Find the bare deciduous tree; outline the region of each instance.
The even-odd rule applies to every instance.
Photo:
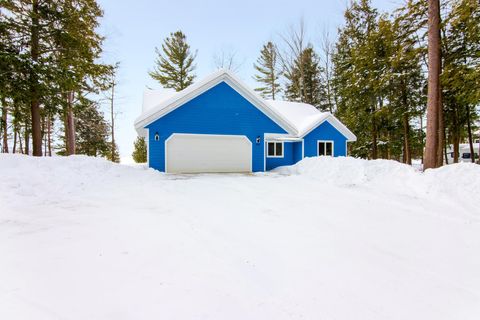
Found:
[[[302,17],[297,25],[291,25],[287,31],[283,34],[280,34],[283,44],[283,48],[279,50],[279,57],[283,72],[286,78],[292,78],[296,65],[296,61],[298,61],[304,51],[308,47],[308,43],[306,39],[306,30],[304,21]],[[298,95],[302,101],[306,94],[304,86],[298,89]],[[304,78],[304,72],[303,67],[301,64],[299,68],[301,83]]]
[[[213,55],[213,64],[216,69],[225,69],[231,71],[235,73],[239,71],[243,64],[245,60],[239,60],[237,51],[233,49],[229,48],[223,48]]]
[[[335,95],[332,84],[333,70],[332,56],[333,54],[335,44],[331,40],[330,35],[327,28],[325,28],[322,33],[320,41],[320,60],[322,65],[323,83],[325,84],[326,100],[325,98],[329,110],[332,114],[335,111],[336,101]]]

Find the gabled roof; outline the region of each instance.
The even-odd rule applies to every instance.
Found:
[[[165,95],[164,99],[161,99],[156,106],[149,108],[144,107],[144,111],[135,121],[135,127],[140,136],[144,136],[146,126],[160,118],[201,94],[220,83],[224,82],[229,85],[272,120],[289,133],[293,135],[297,134],[295,127],[286,119],[280,115],[256,93],[252,90],[233,74],[227,70],[220,69],[209,76],[181,91],[177,92],[172,95]]]
[[[181,91],[165,90],[156,91],[149,90],[144,93],[144,97],[142,113],[135,121],[135,127],[139,135],[144,136],[146,133],[144,128],[148,125],[194,98],[220,83],[224,82],[228,84],[240,94],[281,127],[292,137],[302,138],[325,121],[327,121],[346,137],[348,141],[356,141],[356,136],[335,117],[330,112],[321,112],[313,106],[305,103],[281,101],[275,100],[265,100],[252,90],[233,74],[227,70],[221,69],[202,80]]]
[[[327,121],[346,137],[348,141],[356,141],[356,136],[332,114],[328,112],[321,112],[316,108],[309,104],[298,102],[293,102],[274,100],[266,100],[266,102],[282,116],[293,124],[297,132],[297,137],[301,138],[305,136],[325,121]]]

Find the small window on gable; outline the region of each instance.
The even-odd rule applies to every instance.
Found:
[[[267,145],[267,157],[283,157],[283,142],[268,142]]]
[[[333,156],[333,141],[318,141],[318,156]]]

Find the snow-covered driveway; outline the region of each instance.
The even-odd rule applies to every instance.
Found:
[[[294,167],[267,174],[243,175],[198,175],[184,176],[166,175],[139,167],[115,165],[103,160],[81,157],[36,159],[22,156],[0,155],[0,319],[242,319],[402,319],[480,319],[480,165],[462,164],[420,173],[409,167],[390,161],[368,161],[345,158],[306,159]]]

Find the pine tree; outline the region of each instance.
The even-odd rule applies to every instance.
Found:
[[[472,129],[472,125],[478,116],[475,107],[480,103],[480,54],[480,4],[473,0],[454,0],[451,5],[451,10],[447,15],[442,27],[442,53],[444,69],[441,78],[446,110],[446,124],[454,149],[454,162],[458,162],[459,144],[463,136],[467,137],[470,147],[471,159],[474,163],[474,157]]]
[[[75,153],[74,141],[75,133],[73,111],[75,101],[85,91],[96,91],[94,77],[97,77],[103,68],[97,66],[97,61],[101,52],[102,37],[97,34],[98,20],[102,12],[95,0],[48,1],[30,0],[8,0],[2,3],[5,13],[2,17],[2,37],[5,29],[12,49],[16,54],[10,65],[14,67],[12,83],[16,89],[8,95],[8,102],[20,112],[13,111],[22,117],[15,120],[14,139],[20,134],[19,125],[23,128],[25,148],[28,152],[31,135],[34,156],[42,156],[42,137],[44,129],[45,117],[51,118],[54,114],[60,113],[65,122],[69,153]],[[25,104],[29,109],[29,116],[21,114]]]
[[[137,163],[146,163],[147,161],[147,146],[146,141],[144,137],[137,137],[136,141],[134,143],[134,150],[132,154],[132,156],[133,160]]]
[[[398,35],[393,37],[393,50],[391,62],[391,69],[389,95],[388,99],[394,107],[395,116],[398,120],[401,134],[398,136],[403,140],[402,151],[402,159],[404,163],[411,164],[414,155],[418,156],[423,154],[423,133],[419,136],[414,134],[412,129],[411,120],[420,116],[425,112],[425,106],[424,89],[426,81],[422,71],[421,58],[421,50],[423,49],[416,46],[416,42],[411,32],[404,32],[409,29],[404,25],[395,21],[392,30],[392,35]]]
[[[287,99],[291,101],[297,101],[307,103],[315,106],[323,110],[322,100],[325,96],[324,91],[325,87],[321,82],[321,69],[319,63],[319,58],[312,47],[307,47],[294,62],[294,65],[290,68],[290,72],[286,75],[287,81],[285,92]]]
[[[260,56],[257,60],[257,63],[253,65],[255,69],[260,73],[254,76],[255,80],[261,84],[262,86],[254,89],[258,92],[265,98],[269,98],[275,100],[276,95],[281,92],[281,88],[279,82],[280,71],[278,69],[277,47],[271,42],[266,43],[261,50]]]
[[[109,132],[108,131],[109,127],[102,113],[98,109],[98,105],[87,99],[82,99],[81,103],[78,104],[75,109],[76,127],[76,141],[77,153],[92,156],[104,156],[110,152],[110,147],[108,141]]]
[[[194,61],[196,55],[191,52],[190,47],[186,41],[186,36],[180,31],[176,31],[164,40],[161,51],[156,47],[157,58],[155,62],[156,65],[153,71],[148,73],[152,78],[160,82],[160,84],[166,88],[172,88],[178,91],[182,90],[192,84],[195,77],[193,73],[195,69]]]
[[[353,1],[351,5],[345,12],[345,25],[340,29],[333,58],[334,66],[334,76],[333,85],[338,98],[337,105],[337,115],[357,136],[357,141],[351,153],[356,156],[366,157],[376,159],[379,155],[378,148],[379,132],[379,111],[382,107],[383,101],[379,93],[381,89],[380,80],[384,68],[382,64],[384,52],[381,45],[381,38],[378,34],[377,29],[378,12],[371,5],[369,0]]]
[[[119,149],[117,144],[114,145],[114,152],[112,156],[111,147],[111,141],[107,144],[109,144],[109,148],[108,152],[103,156],[105,156],[107,160],[117,163],[120,163],[120,156]]]

